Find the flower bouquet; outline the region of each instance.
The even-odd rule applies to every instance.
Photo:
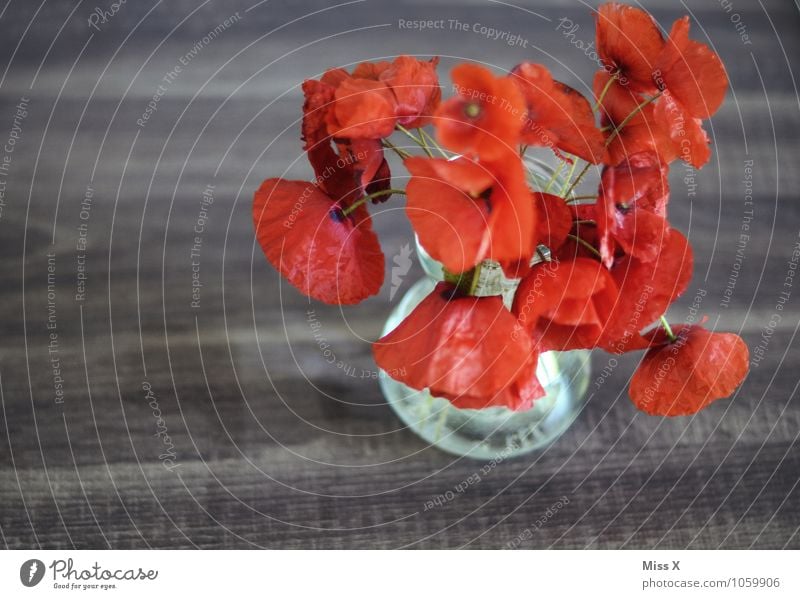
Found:
[[[269,262],[299,291],[326,304],[355,304],[380,291],[384,278],[384,257],[367,206],[405,195],[405,211],[423,250],[442,265],[442,279],[395,328],[372,344],[375,361],[392,378],[463,408],[478,409],[501,406],[517,411],[529,410],[545,392],[536,375],[541,352],[601,348],[613,354],[646,351],[630,381],[629,394],[634,404],[649,415],[686,416],[733,392],[748,372],[748,348],[737,335],[707,330],[699,320],[670,325],[663,314],[686,289],[692,276],[693,255],[690,243],[667,219],[669,164],[678,159],[700,169],[710,158],[710,142],[702,123],[722,105],[728,83],[720,58],[706,45],[689,38],[689,17],[678,19],[665,37],[651,15],[637,8],[609,2],[596,11],[597,50],[602,66],[593,79],[593,99],[554,79],[544,65],[525,62],[500,75],[481,65],[465,63],[452,68],[453,96],[443,101],[437,74],[438,60],[400,56],[390,62],[364,62],[349,71],[338,67],[303,83],[303,146],[315,174],[313,182],[268,178],[255,193],[253,212],[257,238]],[[532,188],[525,166],[526,151],[543,147],[559,161],[549,181]],[[393,187],[386,152],[396,153],[409,174],[405,190]],[[499,271],[516,289],[512,297],[484,284],[487,269]],[[596,193],[577,195],[577,189],[594,164],[601,173]]]

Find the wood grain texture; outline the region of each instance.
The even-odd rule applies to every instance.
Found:
[[[0,74],[0,141],[6,142],[21,98],[29,101],[6,181],[0,223],[0,389],[0,538],[6,548],[266,547],[271,548],[618,548],[800,548],[797,368],[800,288],[787,263],[800,237],[798,68],[800,18],[794,3],[775,0],[736,7],[753,43],[743,44],[728,14],[715,2],[688,1],[696,37],[712,42],[728,68],[732,92],[709,126],[716,150],[710,164],[699,174],[673,167],[671,219],[695,244],[695,279],[673,310],[674,320],[685,318],[698,289],[711,324],[741,333],[752,350],[762,345],[765,355],[735,396],[692,418],[661,420],[635,412],[624,391],[639,355],[624,356],[564,437],[545,451],[495,465],[447,456],[405,431],[382,397],[376,381],[357,378],[324,362],[306,315],[313,308],[336,355],[358,371],[374,369],[367,340],[376,338],[391,307],[388,287],[356,309],[313,305],[277,277],[254,244],[250,214],[251,193],[265,176],[311,177],[298,141],[299,83],[328,67],[407,52],[442,55],[442,76],[462,56],[505,69],[526,58],[542,62],[577,89],[588,90],[595,64],[557,29],[561,17],[580,25],[577,39],[592,40],[590,3],[538,0],[519,8],[491,2],[361,2],[333,8],[324,2],[228,2],[129,3],[97,32],[86,24],[95,4],[48,2],[33,19],[38,4],[12,1],[0,19],[4,76]],[[518,34],[528,41],[526,49],[451,29],[435,33],[403,30],[399,19],[453,19]],[[374,215],[388,261],[413,237],[396,200]],[[200,251],[202,287],[200,308],[191,308],[191,253],[204,188],[214,185]],[[48,283],[53,287],[64,403],[55,403],[48,323]],[[753,160],[753,216],[741,262],[735,256],[746,214],[744,161]],[[137,124],[164,77],[194,49],[144,125]],[[425,506],[477,473],[482,480],[432,510]],[[646,2],[664,27],[679,15],[672,2]],[[76,302],[78,254],[85,254],[86,295]],[[171,446],[158,436],[152,401],[161,413]],[[202,39],[228,17],[240,17],[206,44]],[[728,305],[721,302],[733,270],[738,273]],[[422,275],[416,260],[400,291]],[[87,250],[77,250],[80,223],[86,224]],[[772,328],[782,290],[791,293]],[[593,357],[595,373],[608,364],[607,355]],[[48,282],[48,252],[55,256],[54,279]],[[171,471],[158,456],[175,452]]]

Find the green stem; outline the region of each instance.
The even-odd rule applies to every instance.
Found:
[[[664,329],[671,342],[676,342],[677,338],[673,332],[671,327],[667,321],[665,315],[660,316],[661,325]]]
[[[360,206],[364,204],[372,198],[384,195],[400,194],[405,195],[405,190],[389,188],[391,189],[380,190],[367,195],[358,200],[346,208],[342,209],[342,214],[347,217],[350,214]]]
[[[422,144],[423,151],[429,156],[427,157],[433,158],[433,154],[425,139],[424,135],[422,135],[422,129],[418,127],[417,131]]]
[[[560,161],[557,167],[553,172],[550,178],[544,187],[543,192],[547,193],[558,176],[563,169],[565,163],[562,161]]]
[[[628,115],[623,120],[618,126],[616,126],[605,142],[605,147],[608,147],[613,140],[631,120],[637,114],[648,105],[661,96],[663,92],[659,92],[640,104]],[[569,195],[577,186],[588,171],[592,164],[588,162],[578,175],[565,194],[561,194],[565,197]]]
[[[568,234],[567,237],[572,239],[576,242],[582,245],[587,249],[591,251],[596,257],[601,257],[601,254],[590,244],[576,235]]]
[[[424,147],[424,143],[411,132],[403,126],[397,123],[396,128],[407,136],[421,147]]]
[[[573,175],[577,165],[577,156],[573,161],[569,171],[565,179],[565,181],[561,189],[560,194],[562,197],[566,197],[564,192],[568,189],[569,182]]]
[[[387,139],[384,139],[383,142],[384,147],[391,149],[402,159],[404,159],[412,156],[412,154],[400,148],[391,142]]]
[[[563,195],[561,196],[567,198],[574,190],[588,171],[592,164],[587,162],[583,169],[580,172],[576,178]]]
[[[429,134],[423,129],[419,129],[421,136],[424,139],[435,148],[443,158],[448,159],[449,157],[448,155],[439,144],[434,137]]]
[[[619,75],[620,74],[616,73],[611,77],[610,77],[597,99],[592,111],[597,112],[602,104],[603,101],[612,84],[618,79]]]

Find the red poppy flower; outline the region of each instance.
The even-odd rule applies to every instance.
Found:
[[[498,400],[505,400],[529,402],[531,393],[520,376],[530,377],[530,362],[533,350],[529,335],[517,329],[515,317],[504,307],[501,296],[473,297],[458,295],[454,286],[441,282],[396,328],[373,344],[373,353],[377,364],[394,378],[415,389],[428,388],[434,396],[447,398],[459,407],[475,408],[496,405]],[[508,389],[517,382],[517,389]],[[508,407],[518,408],[516,403]]]
[[[631,155],[624,162],[612,167],[606,167],[603,171],[597,200],[595,217],[598,229],[600,254],[604,262],[609,269],[613,265],[618,245],[625,253],[644,261],[655,260],[668,229],[666,218],[666,205],[669,197],[668,170],[654,153],[645,152]]]
[[[656,80],[661,90],[666,89],[687,112],[687,116],[702,119],[708,118],[715,113],[723,102],[728,85],[728,81],[723,64],[717,55],[705,44],[689,39],[690,24],[688,15],[674,22],[668,39],[657,61],[656,68]]]
[[[549,71],[542,65],[530,63],[522,63],[513,69],[510,77],[519,87],[526,101],[527,109],[521,136],[522,142],[529,145],[549,147],[559,155],[558,149],[570,153],[593,163],[600,163],[605,155],[604,137],[596,126],[593,110],[586,98],[572,88],[553,79]]]
[[[508,158],[509,154],[517,154],[517,146],[526,108],[522,95],[514,81],[507,77],[496,77],[487,69],[478,65],[462,64],[453,69],[451,75],[457,95],[441,104],[435,115],[435,124],[439,141],[451,150],[460,154],[475,156],[487,161],[496,161]]]
[[[466,158],[451,160],[416,157],[406,159],[404,163],[412,176],[406,187],[407,199],[406,212],[422,245],[431,256],[442,263],[449,272],[456,273],[466,272],[483,259],[490,258],[502,263],[511,263],[531,258],[535,246],[534,231],[535,215],[522,164],[518,156],[503,165],[494,165],[492,169]]]
[[[661,329],[650,336],[655,346],[646,353],[631,380],[629,394],[636,407],[650,415],[681,416],[694,414],[716,400],[730,395],[739,385],[747,374],[749,366],[749,350],[743,340],[735,334],[710,332],[698,325],[682,325],[671,327],[677,339],[671,342]]]
[[[638,333],[649,326],[668,310],[669,305],[683,293],[690,283],[693,269],[693,253],[688,240],[677,230],[671,228],[657,245],[658,253],[655,259],[646,261],[628,255],[617,260],[610,273],[619,291],[619,300],[615,302],[606,317],[602,336],[597,343],[600,347],[614,353],[621,353],[646,347]]]
[[[663,38],[657,24],[651,15],[641,9],[616,3],[606,3],[598,8],[596,24],[596,38],[599,57],[608,71],[619,74],[620,83],[638,91],[655,91],[653,80],[653,72],[664,44]]]
[[[591,348],[596,345],[602,333],[608,315],[617,299],[617,288],[608,271],[597,260],[579,257],[573,260],[545,262],[533,266],[530,272],[521,282],[516,293],[512,310],[518,318],[520,325],[531,332],[541,351]]]
[[[379,292],[384,276],[384,259],[377,237],[372,229],[370,218],[364,206],[360,206],[346,217],[341,209],[346,203],[336,201],[315,185],[309,182],[268,179],[262,183],[254,198],[253,215],[258,241],[268,260],[287,280],[305,294],[325,303],[336,304],[353,304]]]
[[[381,139],[391,135],[396,125],[396,99],[391,89],[385,82],[368,79],[360,79],[349,77],[340,82],[335,90],[333,108],[328,113],[328,131],[336,137],[372,139]]]
[[[402,125],[409,128],[416,128],[421,127],[430,122],[432,115],[440,103],[441,97],[441,91],[436,70],[439,61],[438,56],[428,61],[422,61],[409,56],[398,56],[395,60],[380,72],[379,79],[389,85],[394,93],[396,100],[396,114],[398,122]]]

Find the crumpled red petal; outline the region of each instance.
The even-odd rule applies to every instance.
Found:
[[[668,229],[666,218],[666,207],[669,195],[668,170],[655,153],[645,152],[632,155],[618,165],[605,168],[602,174],[595,214],[598,230],[601,256],[606,267],[611,267],[615,258],[617,245],[626,253],[644,261],[655,259]]]
[[[393,92],[384,82],[350,77],[340,82],[335,91],[335,104],[329,113],[328,126],[329,132],[336,137],[378,139],[391,136],[396,124],[396,102]]]
[[[446,397],[458,404],[460,397],[467,403],[482,397],[484,402],[491,401],[494,396],[514,383],[527,367],[533,350],[529,335],[516,327],[516,320],[503,304],[502,298],[498,296],[477,298],[457,295],[454,286],[441,282],[396,328],[373,344],[373,353],[377,364],[394,378],[415,389],[429,388],[433,396]]]
[[[669,91],[665,91],[653,109],[653,117],[663,125],[672,143],[674,155],[699,169],[707,163],[711,155],[710,140],[702,125],[702,121],[698,118],[694,118],[677,99]]]
[[[568,261],[552,261],[535,265],[519,285],[512,309],[522,327],[530,331],[541,351],[581,349],[594,347],[601,335],[606,318],[617,299],[617,288],[608,271],[597,260],[581,257]]]
[[[396,99],[396,113],[399,123],[408,128],[416,128],[421,127],[429,123],[433,114],[441,100],[441,91],[436,70],[439,61],[438,57],[427,61],[422,61],[409,56],[400,55],[391,64],[380,73],[379,79],[391,87]]]
[[[441,396],[449,400],[457,407],[463,409],[483,409],[488,407],[503,406],[515,411],[523,411],[531,408],[536,400],[544,396],[546,391],[537,377],[538,352],[534,351],[530,354],[527,362],[514,382],[491,397],[472,396],[463,394],[458,396],[449,396],[442,394]]]
[[[279,179],[268,179],[263,182],[254,197],[253,216],[258,241],[268,260],[288,281],[306,295],[328,304],[353,304],[379,292],[384,278],[384,257],[366,210],[362,205],[345,218],[330,197],[312,183]]]
[[[672,328],[677,340],[651,349],[646,353],[631,380],[629,394],[637,408],[651,415],[682,416],[694,414],[716,400],[730,395],[739,386],[749,370],[749,350],[743,340],[736,334],[711,332],[698,325],[682,325]]]

